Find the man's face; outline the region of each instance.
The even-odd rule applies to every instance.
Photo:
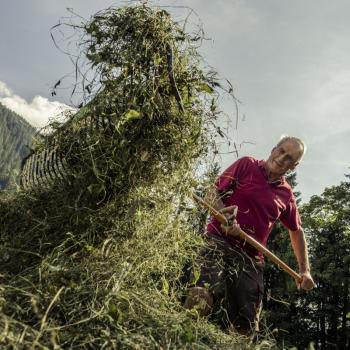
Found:
[[[302,149],[301,145],[297,142],[291,140],[287,140],[280,145],[275,147],[272,151],[267,161],[266,160],[266,165],[268,172],[276,177],[282,176],[289,170],[293,170],[298,164],[302,154]]]

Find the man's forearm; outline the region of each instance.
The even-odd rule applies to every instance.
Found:
[[[307,244],[306,242],[304,233],[302,229],[300,228],[299,230],[295,231],[289,231],[291,242],[295,256],[296,256],[298,262],[299,268],[300,273],[310,272],[310,268],[308,256]]]

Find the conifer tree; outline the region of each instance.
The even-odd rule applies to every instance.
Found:
[[[265,304],[267,310],[265,314],[267,324],[279,330],[277,337],[281,344],[306,348],[312,343],[315,349],[350,349],[349,285],[350,269],[350,184],[348,180],[327,189],[319,196],[313,196],[309,202],[301,207],[303,226],[309,245],[310,262],[316,285],[315,289],[307,293],[297,290],[289,278],[272,266],[268,267],[266,277],[266,291]],[[291,250],[286,248],[286,240],[282,237],[281,227],[277,225],[270,242],[270,248],[285,261],[290,263]]]
[[[327,349],[331,348],[344,349],[350,349],[350,337],[349,298],[350,290],[349,285],[350,269],[350,181],[343,181],[339,185],[326,188],[321,196],[313,196],[308,204],[303,207],[304,220],[310,243],[311,262],[318,287],[309,295],[305,296],[304,305],[309,309],[308,316],[317,349]]]

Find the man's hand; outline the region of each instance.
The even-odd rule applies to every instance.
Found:
[[[302,278],[301,282],[297,282],[297,288],[299,289],[301,288],[308,291],[309,290],[313,289],[315,286],[315,284],[311,275],[309,272],[300,273]]]
[[[310,272],[310,268],[308,256],[307,245],[303,229],[301,227],[297,230],[293,231],[289,230],[290,237],[293,249],[298,262],[300,274],[303,280],[297,281],[297,285],[298,289],[310,290],[316,286],[311,276]]]
[[[228,221],[228,225],[221,224],[221,228],[223,232],[227,235],[235,236],[239,236],[240,230],[241,230],[239,225],[236,220],[237,213],[238,207],[236,206],[229,206],[220,210],[220,213],[224,215]]]

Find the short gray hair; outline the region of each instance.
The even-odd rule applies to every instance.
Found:
[[[282,135],[279,141],[276,146],[277,147],[284,143],[284,142],[288,141],[292,141],[297,143],[301,146],[302,150],[301,156],[300,157],[300,161],[305,154],[307,149],[307,147],[304,141],[301,139],[300,138],[286,135]]]

